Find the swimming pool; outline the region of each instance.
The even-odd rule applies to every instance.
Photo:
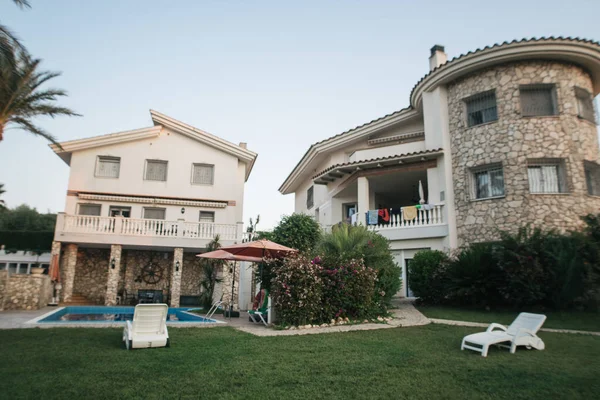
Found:
[[[134,311],[135,307],[128,307],[88,306],[67,306],[59,309],[30,322],[41,323],[39,324],[50,323],[57,324],[88,323],[117,323],[133,320]],[[169,308],[167,319],[167,323],[220,323],[220,321],[209,319],[199,315],[189,312],[191,310],[196,310],[199,308]]]

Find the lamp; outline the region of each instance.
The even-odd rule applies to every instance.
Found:
[[[176,261],[175,266],[175,271],[177,272],[179,271],[180,263],[179,261]]]
[[[115,263],[116,265],[115,261],[115,260],[116,259],[112,258],[111,263],[111,269],[115,269]]]
[[[181,214],[184,214],[185,213],[185,209],[183,206],[181,209]]]

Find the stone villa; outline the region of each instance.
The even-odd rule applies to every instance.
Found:
[[[498,44],[461,55],[449,61],[443,46],[433,46],[429,60],[430,70],[414,87],[410,94],[408,107],[314,144],[308,150],[280,187],[280,193],[295,195],[295,211],[313,215],[325,229],[343,221],[364,224],[389,238],[406,283],[406,266],[416,251],[423,249],[452,249],[469,242],[490,240],[497,237],[498,229],[511,230],[526,223],[561,230],[576,228],[581,225],[580,216],[600,212],[600,173],[598,135],[593,100],[600,91],[600,43],[576,38],[555,38],[551,37]],[[410,281],[400,293],[410,296]]]

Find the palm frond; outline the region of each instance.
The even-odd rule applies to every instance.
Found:
[[[27,8],[31,8],[31,6],[29,2],[29,0],[13,0],[13,1],[18,7],[22,9]]]

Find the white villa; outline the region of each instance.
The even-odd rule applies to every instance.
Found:
[[[64,213],[58,214],[52,253],[60,256],[62,293],[61,300],[66,303],[89,302],[108,305],[133,302],[139,293],[176,306],[186,303],[200,294],[201,270],[196,256],[218,234],[224,246],[242,241],[244,186],[252,170],[257,154],[247,149],[245,143],[234,144],[151,109],[152,127],[65,142],[50,147],[71,168]],[[223,290],[230,286],[224,281]]]
[[[403,269],[404,286],[401,295],[410,295],[410,284],[406,278],[406,265],[419,249],[452,249],[469,242],[491,240],[497,237],[498,229],[509,230],[527,223],[564,230],[580,226],[580,215],[600,212],[600,175],[598,139],[592,99],[600,92],[600,44],[588,40],[552,37],[508,42],[476,50],[447,61],[444,47],[437,45],[431,49],[428,72],[415,86],[410,94],[408,107],[314,144],[309,148],[279,189],[282,194],[295,194],[295,212],[311,214],[326,229],[341,222],[359,223],[377,231],[389,239],[397,260]]]

